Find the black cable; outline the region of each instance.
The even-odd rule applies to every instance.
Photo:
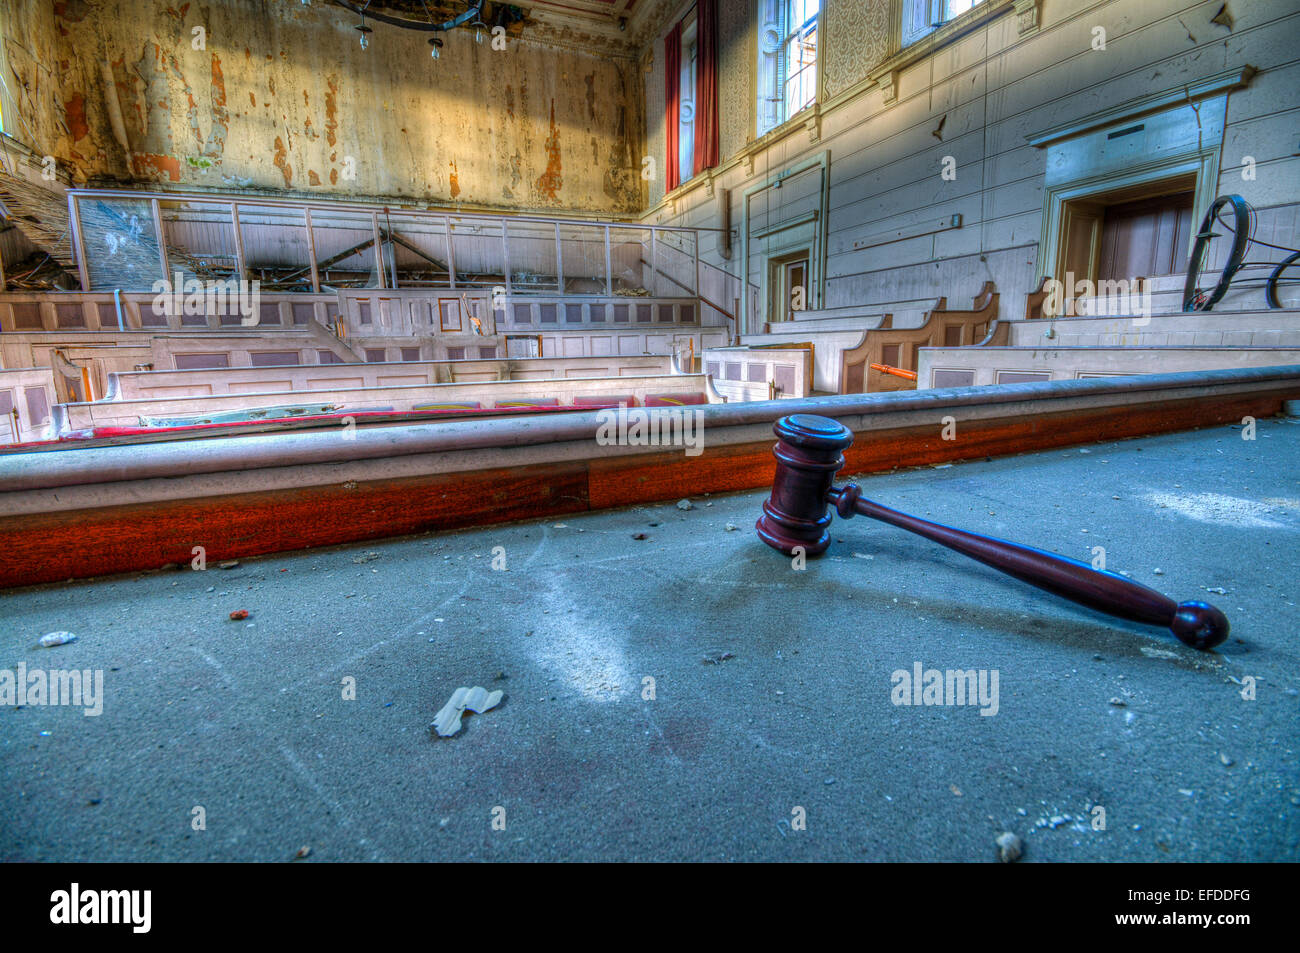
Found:
[[[1298,249],[1277,245],[1252,238],[1249,239],[1252,244],[1256,244],[1282,251],[1290,253],[1294,253],[1300,250]]]
[[[1286,268],[1296,263],[1300,258],[1300,251],[1296,251],[1289,257],[1278,263],[1275,269],[1266,280],[1265,286],[1267,303],[1271,309],[1278,309],[1282,307],[1277,295],[1277,283]]]
[[[1211,206],[1203,220],[1190,257],[1183,295],[1183,312],[1208,311],[1225,295],[1234,275],[1241,266],[1251,231],[1252,209],[1241,196],[1233,194],[1219,197]],[[1208,293],[1200,291],[1197,282],[1209,241],[1214,234],[1211,230],[1216,223],[1233,233],[1233,244],[1217,284]],[[1230,227],[1220,219],[1221,211],[1226,205],[1232,208],[1236,228]],[[1244,222],[1246,230],[1239,230]]]

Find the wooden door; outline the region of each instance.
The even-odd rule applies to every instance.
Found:
[[[14,399],[14,393],[11,389],[0,390],[0,444],[18,442],[18,423]]]
[[[1108,206],[1105,210],[1097,274],[1097,280],[1130,280],[1135,278],[1185,273],[1192,225],[1193,191],[1179,193]]]
[[[794,320],[796,311],[808,310],[810,304],[808,282],[808,253],[802,252],[797,256],[785,257],[771,263],[771,299],[769,313],[773,322]]]

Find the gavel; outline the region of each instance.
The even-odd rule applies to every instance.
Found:
[[[842,519],[862,515],[913,532],[1041,589],[1108,614],[1140,623],[1167,626],[1179,640],[1198,650],[1208,650],[1222,643],[1229,633],[1229,621],[1219,609],[1198,600],[1177,603],[1162,594],[1115,573],[1096,569],[1080,561],[1006,540],[971,533],[899,512],[863,498],[858,485],[832,486],[835,475],[845,464],[842,452],[853,443],[852,433],[836,420],[814,415],[796,414],[780,418],[773,428],[779,440],[774,449],[777,465],[772,492],[755,527],[761,540],[790,557],[799,547],[807,557],[821,555],[830,545],[831,506]]]

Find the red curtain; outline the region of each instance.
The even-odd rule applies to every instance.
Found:
[[[671,191],[680,185],[679,133],[681,53],[681,23],[679,22],[670,30],[665,39],[665,97],[666,108],[665,121],[667,162],[666,191]]]
[[[718,58],[718,25],[717,0],[697,0],[697,68],[695,106],[695,128],[693,174],[697,175],[706,169],[716,166],[719,162]]]

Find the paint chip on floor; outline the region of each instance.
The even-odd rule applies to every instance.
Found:
[[[449,737],[454,735],[460,730],[463,712],[467,710],[481,714],[497,706],[504,696],[504,692],[500,690],[489,692],[480,685],[472,688],[461,687],[456,690],[447,704],[438,712],[431,726],[441,737]]]

